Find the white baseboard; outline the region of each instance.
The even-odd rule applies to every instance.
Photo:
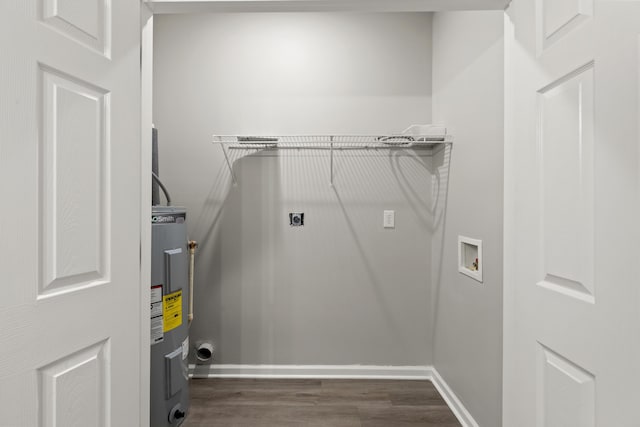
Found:
[[[359,365],[233,365],[189,365],[190,376],[197,378],[306,378],[333,379],[391,379],[414,380],[426,380],[431,378],[431,366],[381,366]]]
[[[472,416],[457,396],[440,375],[435,368],[432,367],[431,380],[434,385],[447,404],[463,427],[479,427],[479,425]]]
[[[386,366],[364,365],[238,365],[230,364],[196,365],[190,364],[189,369],[190,376],[196,378],[254,378],[277,379],[378,379],[401,380],[430,380],[434,385],[459,421],[463,427],[480,427],[459,399],[433,366]]]

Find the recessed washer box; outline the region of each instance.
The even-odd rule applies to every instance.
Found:
[[[463,236],[458,236],[458,271],[482,283],[483,279],[482,262],[483,264],[482,253],[482,241]]]

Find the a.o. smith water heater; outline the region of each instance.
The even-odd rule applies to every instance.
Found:
[[[184,420],[189,407],[188,372],[187,358],[189,349],[188,334],[188,246],[185,209],[171,206],[153,206],[152,211],[152,261],[151,284],[151,352],[150,426],[155,427],[173,427],[181,425]]]

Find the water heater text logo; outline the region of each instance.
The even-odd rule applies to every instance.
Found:
[[[153,223],[175,223],[177,219],[173,216],[152,216],[151,221]]]

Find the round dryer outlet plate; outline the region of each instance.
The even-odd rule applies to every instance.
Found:
[[[304,226],[304,213],[289,213],[290,226]]]

